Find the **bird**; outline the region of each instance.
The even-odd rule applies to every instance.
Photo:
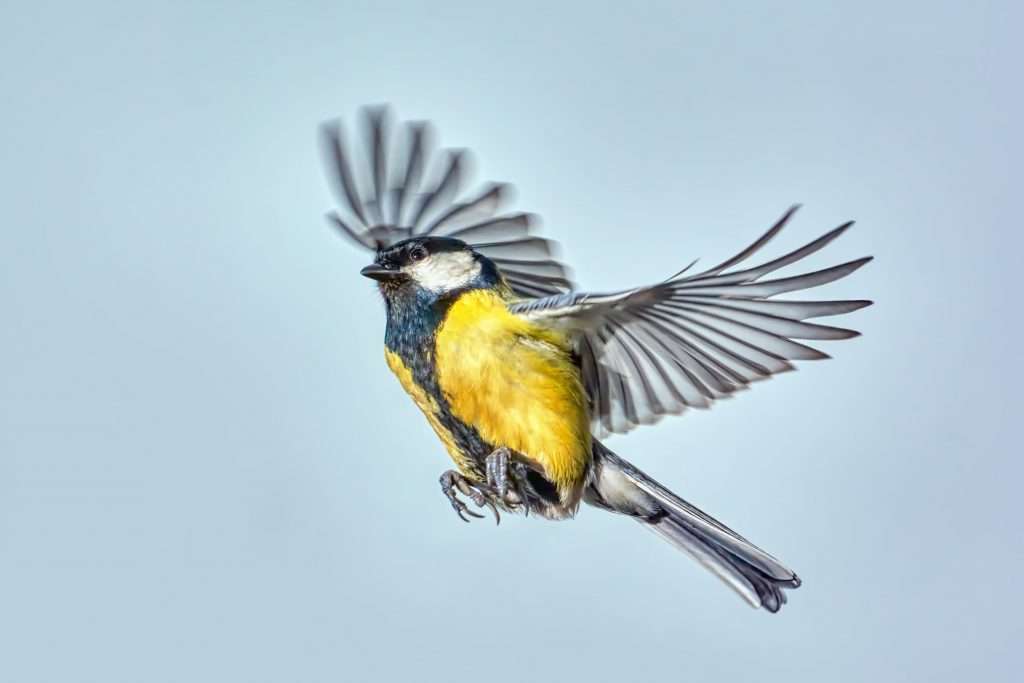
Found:
[[[799,300],[775,297],[825,285],[850,275],[872,259],[864,257],[822,269],[783,276],[775,273],[823,249],[851,227],[849,221],[796,249],[752,266],[747,263],[788,225],[799,207],[794,205],[747,247],[713,267],[694,272],[696,260],[663,281],[605,294],[578,291],[553,242],[537,233],[536,215],[507,210],[512,186],[492,182],[466,195],[470,158],[466,149],[435,151],[433,126],[420,120],[396,126],[388,106],[364,107],[360,118],[365,151],[360,160],[350,152],[343,124],[336,120],[321,125],[319,139],[329,183],[339,203],[326,219],[345,238],[374,256],[360,274],[375,281],[386,310],[385,361],[439,438],[455,466],[440,475],[441,491],[461,520],[515,512],[557,521],[573,518],[582,504],[631,518],[699,562],[754,607],[776,613],[802,581],[792,569],[606,447],[602,440],[692,409],[703,409],[772,376],[794,369],[794,362],[829,358],[804,340],[848,340],[859,332],[811,320],[850,313],[873,303],[867,300]]]

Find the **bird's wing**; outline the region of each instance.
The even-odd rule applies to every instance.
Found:
[[[511,198],[512,188],[508,184],[491,183],[469,197],[461,197],[469,170],[469,154],[464,150],[446,150],[441,161],[433,164],[430,126],[424,122],[407,122],[398,144],[391,143],[392,120],[386,107],[364,108],[362,118],[366,152],[364,164],[353,163],[340,122],[324,124],[321,129],[322,150],[330,182],[344,210],[327,213],[328,222],[358,247],[376,251],[413,236],[436,235],[458,238],[494,261],[512,288],[522,297],[544,297],[572,289],[570,270],[555,258],[556,244],[533,233],[538,221],[533,214],[504,212],[504,208]]]
[[[764,280],[765,276],[817,252],[849,228],[850,222],[791,252],[763,264],[739,270],[733,268],[758,251],[782,229],[797,207],[793,207],[767,232],[742,252],[709,270],[686,276],[688,268],[660,284],[611,294],[568,293],[511,305],[511,311],[540,323],[568,331],[574,340],[590,402],[593,432],[600,435],[625,432],[639,424],[652,423],[664,415],[681,413],[688,407],[705,408],[754,382],[794,368],[790,361],[824,359],[829,356],[794,339],[833,340],[858,336],[853,330],[806,322],[810,319],[852,312],[872,303],[864,300],[820,301],[775,300],[776,295],[813,288],[843,278],[868,262],[870,257],[795,276]]]

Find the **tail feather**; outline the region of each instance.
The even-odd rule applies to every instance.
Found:
[[[794,572],[779,561],[715,519],[679,497],[596,441],[594,447],[594,475],[584,499],[592,505],[630,516],[705,566],[754,607],[762,607],[776,613],[787,600],[783,589],[799,587],[801,582]]]

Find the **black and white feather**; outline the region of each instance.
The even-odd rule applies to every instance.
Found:
[[[739,254],[708,270],[687,276],[688,268],[660,284],[609,294],[567,293],[512,305],[512,311],[540,322],[567,330],[573,335],[589,399],[595,435],[625,432],[640,424],[652,423],[664,415],[681,413],[688,407],[705,408],[756,381],[793,369],[791,361],[825,359],[828,355],[796,340],[839,340],[859,335],[854,330],[806,322],[810,319],[852,312],[872,303],[864,300],[816,301],[777,300],[772,297],[830,283],[852,273],[871,259],[863,258],[813,272],[768,280],[761,279],[822,249],[850,227],[850,222],[791,252],[752,268],[733,269],[765,246],[782,229],[798,207],[793,207],[768,231]]]
[[[542,297],[572,290],[570,270],[555,258],[556,244],[533,233],[537,220],[532,214],[504,212],[513,190],[508,184],[490,183],[466,198],[461,197],[469,174],[469,154],[464,150],[447,150],[440,154],[433,154],[431,128],[425,121],[404,123],[398,143],[391,143],[393,125],[387,107],[373,107],[361,112],[366,163],[356,163],[348,148],[340,122],[322,125],[322,148],[332,187],[345,210],[329,212],[327,219],[340,233],[359,246],[376,252],[413,236],[436,235],[460,239],[494,262],[515,292],[524,297]]]

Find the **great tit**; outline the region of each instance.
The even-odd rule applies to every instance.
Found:
[[[450,150],[430,181],[430,128],[424,123],[407,123],[401,140],[392,150],[389,112],[380,107],[363,110],[367,163],[353,164],[339,123],[322,126],[322,147],[332,186],[346,211],[328,213],[329,222],[354,243],[375,253],[374,261],[360,272],[377,281],[386,308],[385,361],[436,432],[456,467],[440,476],[441,489],[460,518],[481,517],[463,498],[482,510],[531,513],[553,520],[573,518],[581,502],[632,518],[706,566],[750,604],[776,613],[800,580],[791,569],[609,450],[598,439],[693,408],[706,408],[757,381],[794,368],[792,361],[825,359],[828,355],[797,340],[845,340],[859,333],[806,320],[849,313],[871,304],[865,300],[800,301],[774,298],[781,294],[814,288],[845,277],[869,262],[870,256],[809,273],[780,277],[771,274],[822,249],[850,227],[848,222],[797,249],[755,266],[739,267],[779,233],[797,210],[794,206],[747,248],[712,268],[691,274],[693,264],[660,283],[606,295],[575,291],[568,268],[553,258],[554,244],[534,233],[531,214],[503,212],[509,187],[496,183],[460,202],[467,153]]]

